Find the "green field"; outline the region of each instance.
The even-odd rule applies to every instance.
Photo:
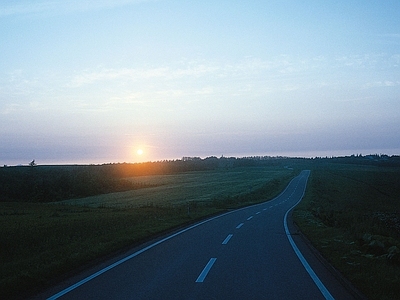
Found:
[[[332,163],[328,162],[314,164],[304,199],[294,211],[293,217],[303,233],[307,236],[322,255],[363,293],[370,299],[398,299],[400,292],[400,168],[365,165]]]
[[[281,178],[293,172],[282,167],[245,167],[247,168],[218,169],[210,171],[205,171],[189,172],[171,175],[157,175],[132,177],[128,179],[138,185],[142,184],[155,187],[133,190],[124,192],[114,193],[61,201],[56,203],[71,205],[76,205],[92,207],[115,207],[124,208],[146,206],[152,205],[157,206],[181,205],[191,202],[206,203],[214,199],[218,199],[248,193],[256,190],[275,178]]]
[[[55,283],[62,278],[97,263],[107,256],[142,242],[156,235],[224,211],[271,199],[282,191],[289,181],[303,169],[310,169],[311,173],[304,199],[294,211],[293,218],[302,231],[323,256],[364,294],[370,299],[397,299],[400,292],[400,157],[358,157],[342,158],[253,160],[213,159],[191,162],[174,162],[149,164],[154,175],[146,175],[148,165],[117,165],[77,167],[46,167],[35,169],[2,169],[7,186],[2,187],[6,195],[0,203],[0,285],[1,296],[8,299],[30,295]],[[27,183],[31,186],[22,193],[14,193],[12,187],[13,182],[19,187]],[[51,195],[57,199],[69,194],[93,196],[49,201]],[[46,187],[46,198],[38,187]],[[98,192],[111,190],[119,191],[103,194]],[[138,169],[141,176],[132,176]],[[12,180],[7,179],[7,174],[13,174]],[[20,195],[33,195],[33,199]],[[79,183],[77,190],[72,183]],[[155,174],[161,170],[165,175]],[[87,181],[90,188],[84,189]],[[64,188],[64,181],[69,185]],[[104,180],[103,174],[108,174]]]
[[[225,210],[271,199],[283,189],[296,172],[280,165],[240,168],[222,169],[166,175],[144,176],[129,178],[130,181],[154,184],[158,187],[147,187],[141,189],[49,203],[0,202],[0,282],[1,296],[9,299],[21,295],[21,291],[25,291],[28,295],[53,284],[65,274],[69,274],[95,263],[104,256],[144,241],[155,235]]]

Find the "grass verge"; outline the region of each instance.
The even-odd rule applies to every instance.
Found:
[[[327,260],[358,288],[369,299],[397,299],[400,294],[400,170],[395,168],[383,168],[367,166],[327,164],[314,168],[311,174],[304,199],[294,210],[293,218],[302,231]]]

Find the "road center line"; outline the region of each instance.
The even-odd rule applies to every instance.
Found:
[[[236,230],[237,229],[241,228],[244,224],[245,223],[240,223],[240,224],[236,226]]]
[[[249,220],[250,220],[254,217],[252,216],[251,216],[246,219]]]
[[[244,207],[237,210],[230,211],[205,220],[185,228],[151,244],[135,252],[100,270],[68,287],[55,294],[46,300],[54,300],[59,298],[77,288],[110,270],[137,256],[146,251],[158,245],[175,237],[192,229],[214,220],[236,212],[250,208],[248,207]],[[279,197],[284,194],[289,187],[291,182],[292,182],[296,179],[294,177],[282,192],[276,197]],[[261,205],[260,204],[256,204],[249,207],[255,206]]]
[[[233,234],[229,234],[222,243],[224,245],[228,243],[231,238],[232,238]]]
[[[215,262],[216,260],[216,258],[211,258],[200,274],[196,281],[197,282],[203,282],[205,279],[208,273]]]

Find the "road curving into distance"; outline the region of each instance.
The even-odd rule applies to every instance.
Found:
[[[339,280],[303,245],[298,236],[290,234],[290,225],[287,220],[290,211],[303,197],[310,171],[305,170],[293,179],[282,193],[271,201],[232,211],[200,222],[166,236],[140,246],[123,255],[75,277],[49,290],[34,299],[354,299],[353,294],[343,287]]]

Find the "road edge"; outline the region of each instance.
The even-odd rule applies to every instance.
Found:
[[[355,299],[360,300],[365,300],[368,298],[360,292],[345,276],[332,265],[328,261],[313,245],[311,241],[305,236],[298,226],[294,221],[292,216],[294,208],[287,214],[287,225],[291,236],[298,236],[299,238],[294,241],[299,248],[302,253],[301,249],[307,248],[322,265],[342,284],[345,289],[349,291]]]

